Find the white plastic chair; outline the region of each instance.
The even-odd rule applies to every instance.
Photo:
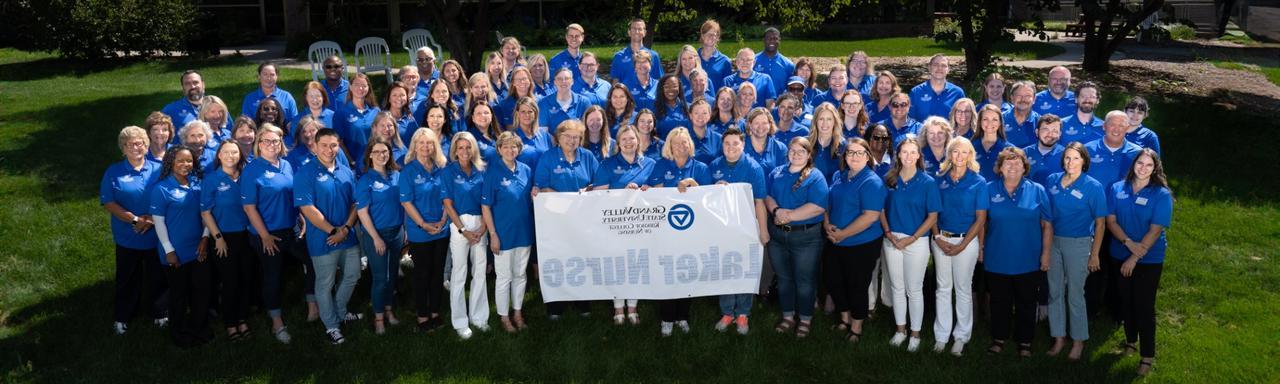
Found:
[[[404,48],[408,53],[409,65],[416,65],[416,51],[422,47],[429,46],[433,49],[435,54],[438,59],[443,57],[443,53],[440,46],[435,40],[430,32],[425,29],[418,28],[407,31],[402,35],[402,44]]]
[[[313,81],[319,81],[324,77],[323,70],[323,64],[326,59],[331,56],[339,56],[344,64],[343,72],[346,73],[346,60],[339,44],[334,41],[323,40],[312,43],[308,50],[308,59],[311,69]]]
[[[389,47],[384,39],[379,37],[367,37],[360,40],[356,43],[355,54],[357,72],[362,73],[373,71],[384,71],[389,86],[393,81],[391,70],[391,63]]]

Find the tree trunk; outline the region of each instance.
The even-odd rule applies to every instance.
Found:
[[[479,0],[476,5],[476,11],[471,21],[472,29],[468,30],[462,27],[463,20],[460,20],[462,4],[460,0],[434,0],[425,2],[428,11],[436,25],[443,26],[443,36],[439,36],[451,54],[451,58],[458,61],[467,73],[472,73],[483,70],[483,56],[491,26],[491,16],[488,8],[489,0]]]
[[[1115,53],[1119,46],[1137,27],[1140,23],[1163,6],[1165,0],[1144,0],[1138,11],[1130,13],[1118,28],[1112,28],[1112,21],[1117,16],[1122,16],[1126,11],[1123,4],[1118,0],[1110,0],[1105,9],[1096,1],[1081,1],[1084,18],[1086,35],[1082,68],[1088,72],[1099,73],[1109,71],[1110,67],[1110,56]]]
[[[966,69],[965,80],[970,81],[976,80],[992,61],[992,47],[999,39],[1007,22],[1007,11],[1009,4],[1009,0],[986,0],[981,3],[961,5],[956,9],[958,22],[962,32],[962,40],[966,61]],[[981,10],[985,10],[979,29],[975,31],[974,20],[974,15]]]
[[[644,17],[647,31],[643,44],[647,47],[651,47],[656,37],[659,27],[659,16],[665,4],[665,0],[658,0],[654,1],[647,17]],[[662,63],[653,63],[660,66]]]

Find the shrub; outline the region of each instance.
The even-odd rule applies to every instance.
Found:
[[[170,52],[185,52],[187,40],[192,35],[197,12],[189,0],[73,0],[19,1],[7,4],[0,22],[6,44],[22,49],[58,52],[62,56],[77,58],[91,58],[114,57],[122,54],[146,56],[160,55]]]
[[[1168,34],[1170,38],[1177,40],[1188,40],[1196,38],[1196,30],[1192,27],[1185,24],[1179,24],[1170,24],[1162,25],[1160,28],[1164,29]]]

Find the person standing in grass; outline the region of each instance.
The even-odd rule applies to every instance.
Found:
[[[1042,115],[1049,114],[1054,114],[1064,119],[1076,112],[1077,106],[1076,92],[1071,91],[1071,75],[1070,70],[1062,66],[1055,66],[1048,71],[1048,89],[1035,94],[1034,108],[1036,112]]]
[[[751,185],[760,242],[762,247],[767,247],[770,239],[764,200],[768,192],[766,185],[764,171],[753,159],[742,155],[746,141],[744,132],[735,127],[724,130],[722,155],[711,162],[707,170],[716,184],[747,183]],[[716,331],[725,331],[730,324],[736,324],[738,333],[745,334],[749,331],[749,317],[754,294],[742,294],[722,295],[719,299],[722,316],[715,326]]]
[[[155,223],[156,236],[160,245],[158,261],[164,266],[164,272],[169,285],[170,336],[175,345],[185,348],[206,344],[214,338],[208,327],[208,307],[211,284],[209,266],[206,260],[208,232],[201,222],[200,205],[200,184],[194,151],[186,146],[178,146],[167,152],[161,167],[160,180],[151,191],[149,211]]]
[[[1084,284],[1088,273],[1099,270],[1099,255],[1102,244],[1104,219],[1107,213],[1106,198],[1103,186],[1095,179],[1086,174],[1090,166],[1089,152],[1078,141],[1067,145],[1063,153],[1062,164],[1064,171],[1049,176],[1044,184],[1048,189],[1054,212],[1054,237],[1048,274],[1048,288],[1049,292],[1048,311],[1050,334],[1055,340],[1048,354],[1054,357],[1063,349],[1069,324],[1073,345],[1067,357],[1071,360],[1077,360],[1081,358],[1085,342],[1088,338],[1088,316],[1084,299]]]
[[[1129,119],[1128,127],[1126,133],[1126,140],[1138,145],[1143,148],[1150,148],[1158,154],[1161,153],[1161,149],[1159,137],[1155,132],[1144,125],[1143,122],[1149,115],[1149,108],[1147,100],[1140,96],[1133,96],[1127,103],[1124,110]]]
[[[198,119],[205,94],[205,85],[201,74],[195,70],[185,70],[180,78],[183,93],[183,97],[168,104],[162,110],[163,113],[171,118],[173,122],[176,126],[182,126],[191,121]]]
[[[542,192],[578,192],[590,187],[591,181],[599,166],[599,160],[588,150],[582,147],[586,133],[585,125],[575,118],[565,120],[558,125],[554,136],[556,149],[550,150],[539,157],[537,165],[534,170],[534,182],[533,195]],[[583,317],[590,316],[590,307],[588,301],[565,302],[546,302],[548,317],[553,320],[559,319],[571,303]],[[567,76],[567,71],[560,74]]]
[[[910,315],[910,340],[907,346],[908,351],[915,352],[919,347],[924,308],[923,282],[930,256],[928,233],[935,223],[942,207],[936,180],[925,172],[920,154],[921,146],[916,138],[905,138],[897,146],[896,155],[890,170],[884,177],[885,184],[889,191],[881,218],[882,229],[885,233],[883,248],[886,269],[892,291],[893,308],[897,329],[889,344],[899,346],[908,339],[908,315]]]
[[[606,158],[594,174],[592,180],[592,190],[625,189],[637,189],[646,184],[654,168],[655,160],[644,155],[639,146],[639,133],[633,125],[624,125],[617,135],[617,149],[614,155]],[[622,325],[627,320],[633,325],[638,325],[640,321],[638,310],[638,299],[613,299],[614,313],[613,320],[616,325]]]
[[[795,137],[789,141],[786,153],[786,163],[778,165],[767,175],[768,194],[765,199],[765,205],[769,212],[772,224],[769,229],[768,254],[777,277],[782,319],[774,328],[779,333],[786,333],[794,329],[797,338],[806,338],[811,329],[816,291],[816,275],[823,244],[823,213],[827,211],[829,189],[826,177],[813,164],[813,146],[806,137]]]
[[[159,178],[162,163],[148,160],[148,152],[151,142],[147,131],[140,127],[130,126],[122,129],[118,136],[118,145],[125,159],[108,167],[103,176],[99,191],[100,204],[111,216],[110,222],[113,241],[115,245],[114,332],[118,335],[124,335],[128,330],[128,324],[134,316],[140,301],[144,303],[153,303],[151,312],[157,324],[168,321],[162,310],[165,304],[157,299],[162,297],[164,286],[162,272],[159,263],[152,262],[157,244],[152,218],[149,212],[150,190]],[[142,296],[144,285],[149,285],[150,297]]]
[[[526,274],[533,238],[532,196],[533,180],[531,168],[517,160],[523,145],[521,139],[511,132],[502,132],[495,141],[500,157],[500,163],[492,164],[485,173],[481,203],[482,215],[489,239],[489,248],[494,254],[496,279],[495,284],[495,295],[496,309],[505,331],[512,333],[526,328],[522,310],[527,280]]]
[[[361,257],[353,229],[358,216],[355,211],[354,172],[345,164],[338,163],[339,139],[336,131],[326,128],[315,133],[315,160],[301,167],[295,176],[294,204],[306,221],[305,241],[314,266],[316,300],[323,325],[332,344],[342,344],[345,340],[339,327],[345,321],[355,321],[360,317],[347,311],[347,304],[360,277]],[[340,281],[334,281],[339,269],[342,273]]]
[[[1110,243],[1111,263],[1118,272],[1115,276],[1118,293],[1122,301],[1122,315],[1125,331],[1124,353],[1131,353],[1138,349],[1135,344],[1140,343],[1141,360],[1137,370],[1138,375],[1146,375],[1151,370],[1155,356],[1155,303],[1167,248],[1166,229],[1170,226],[1174,200],[1165,175],[1159,154],[1152,148],[1141,150],[1133,162],[1127,176],[1109,187],[1107,226],[1113,237]]]
[[[229,339],[235,341],[248,336],[250,331],[247,323],[250,303],[252,302],[253,258],[247,230],[249,223],[241,204],[240,187],[240,177],[246,162],[242,147],[233,141],[224,141],[216,148],[217,167],[208,172],[201,185],[201,216],[213,239],[214,263],[222,286],[218,301],[221,305],[219,315],[223,321]]]
[[[990,320],[992,343],[987,352],[994,355],[1003,352],[1011,325],[1015,328],[1014,339],[1021,357],[1032,356],[1031,345],[1035,333],[1037,290],[1040,285],[1040,272],[1049,270],[1053,233],[1053,212],[1049,198],[1042,186],[1025,178],[1030,168],[1022,149],[1010,147],[1001,151],[995,164],[998,178],[987,183],[986,198],[990,199],[983,247],[979,254],[979,261],[984,263],[990,298]]]
[[[345,153],[350,154],[352,159],[362,159],[364,156],[363,152],[371,136],[371,129],[373,121],[380,111],[376,97],[373,92],[369,78],[364,73],[357,73],[352,77],[346,103],[337,109],[333,118],[333,128],[339,135]]]
[[[756,96],[748,107],[772,107],[777,94],[774,82],[770,75],[755,70],[756,53],[752,50],[744,47],[738,51],[734,63],[736,71],[726,76],[721,85],[739,90],[739,85],[745,83],[752,83],[756,92]],[[783,77],[784,85],[787,77]]]
[[[483,222],[481,204],[484,186],[484,173],[488,165],[481,155],[474,136],[467,132],[460,132],[455,137],[453,151],[449,154],[450,162],[441,175],[444,186],[444,209],[451,221],[449,245],[452,259],[450,287],[457,287],[450,290],[451,324],[462,340],[471,337],[471,325],[483,332],[489,330],[489,310],[486,280],[488,239]],[[468,273],[468,263],[471,268],[471,280],[469,301],[465,289]]]
[[[657,162],[646,184],[641,189],[668,187],[666,188],[677,188],[679,192],[685,192],[687,188],[711,183],[706,165],[696,160],[693,140],[686,128],[678,127],[671,131],[666,138],[662,151],[662,159]],[[693,299],[687,298],[662,300],[658,302],[661,321],[661,336],[666,337],[673,333],[673,327],[679,327],[683,333],[689,333],[690,307]]]
[[[779,93],[787,87],[787,81],[796,72],[796,65],[788,58],[779,52],[779,48],[781,39],[779,30],[774,27],[770,27],[765,30],[763,38],[763,50],[754,56],[754,71],[760,73],[768,75],[773,83],[773,89]]]
[[[706,19],[699,29],[699,42],[700,46],[698,49],[700,66],[707,74],[712,90],[718,90],[724,85],[722,80],[733,72],[733,65],[730,59],[716,48],[721,38],[721,27],[715,19]]]
[[[567,68],[572,72],[575,80],[584,80],[579,67],[585,52],[580,49],[585,37],[585,29],[579,24],[573,23],[566,26],[565,33],[566,49],[552,57],[549,62],[548,70],[554,73],[561,68]]]
[[[881,179],[874,171],[874,162],[867,142],[860,138],[849,138],[845,146],[839,168],[833,176],[830,197],[830,209],[824,217],[824,235],[832,244],[832,251],[824,270],[835,308],[839,313],[838,323],[833,329],[846,332],[843,338],[849,342],[858,342],[862,336],[863,322],[867,317],[869,304],[867,292],[877,263],[881,259],[883,230],[879,222],[887,192]]]
[[[987,195],[987,182],[979,173],[979,165],[975,158],[973,145],[967,138],[957,137],[951,139],[946,146],[946,155],[939,169],[937,183],[942,207],[930,242],[934,260],[937,283],[934,332],[935,338],[934,352],[942,352],[954,337],[951,353],[956,356],[962,355],[965,344],[971,339],[973,324],[973,276],[981,245],[979,237],[985,223],[989,206]],[[929,121],[941,121],[936,117],[931,117]],[[955,298],[954,303],[952,299],[953,290]]]
[[[416,302],[417,320],[417,329],[421,331],[433,331],[445,324],[439,315],[441,304],[445,259],[448,251],[449,219],[443,208],[445,193],[441,172],[447,164],[437,135],[433,129],[417,130],[413,136],[400,177],[402,181],[399,185],[400,201],[405,213],[405,228],[409,244],[409,253],[413,260],[413,294]]]
[[[617,52],[611,61],[610,76],[615,83],[634,84],[638,75],[642,74],[638,71],[633,71],[633,60],[637,59],[636,55],[642,52],[647,53],[652,62],[657,64],[646,67],[647,77],[655,80],[662,77],[664,73],[658,53],[650,48],[644,46],[644,40],[647,33],[646,24],[643,19],[637,18],[631,20],[628,26],[628,32],[629,44]]]
[[[362,160],[366,172],[357,181],[355,187],[355,205],[360,221],[357,231],[362,252],[367,259],[372,278],[370,293],[374,316],[374,334],[384,334],[386,325],[398,325],[399,321],[394,314],[394,289],[404,242],[403,218],[404,213],[399,202],[400,167],[393,154],[393,145],[385,140],[375,140],[366,149],[366,157]]]

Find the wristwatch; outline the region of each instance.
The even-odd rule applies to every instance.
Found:
[[[216,239],[222,239],[223,237],[222,233],[217,233],[212,236]]]
[[[328,235],[332,236],[337,234],[339,230],[342,227],[334,227],[329,231]]]

